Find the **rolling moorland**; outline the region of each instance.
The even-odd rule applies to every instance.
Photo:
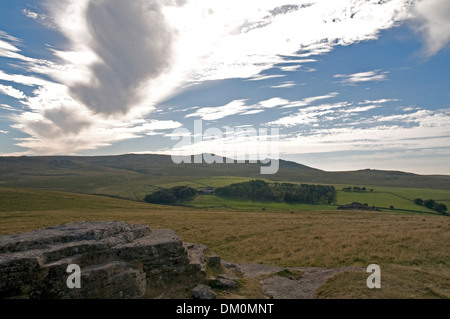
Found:
[[[291,162],[281,161],[279,173],[272,175],[260,175],[258,164],[173,164],[169,156],[158,155],[125,155],[100,157],[0,157],[0,236],[74,221],[115,219],[133,223],[144,223],[154,228],[173,228],[184,241],[203,243],[226,260],[241,263],[262,263],[286,267],[304,266],[333,268],[354,266],[365,267],[372,263],[380,264],[382,271],[382,289],[370,290],[365,285],[367,274],[359,272],[346,272],[336,275],[317,291],[317,298],[450,298],[450,220],[444,215],[415,204],[413,200],[418,197],[425,199],[431,198],[450,207],[450,176],[424,176],[400,172],[368,170],[348,172],[325,172]],[[333,185],[337,191],[335,201],[329,205],[267,202],[225,198],[214,195],[200,195],[181,205],[156,205],[143,202],[145,196],[160,189],[181,185],[202,189],[207,186],[216,187],[262,178],[268,181]],[[249,298],[258,298],[262,295],[256,279],[246,279],[235,294]],[[382,211],[338,211],[336,206],[350,203],[354,201],[380,207]],[[349,192],[342,189],[349,186],[361,186],[373,191]],[[221,295],[224,299],[235,295]]]

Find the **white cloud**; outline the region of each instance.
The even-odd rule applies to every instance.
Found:
[[[325,95],[309,97],[299,101],[293,101],[289,103],[285,103],[287,104],[282,108],[286,108],[299,107],[306,106],[311,104],[315,102],[320,100],[332,98],[337,96],[340,93],[335,92],[331,92],[331,93]]]
[[[369,105],[367,106],[351,108],[346,110],[344,110],[344,112],[349,113],[354,113],[365,112],[374,109],[378,107],[377,105]]]
[[[383,106],[389,99],[382,99],[373,102],[381,101],[384,103],[374,104],[367,104],[368,101],[356,103],[345,102],[329,103],[309,106],[301,108],[294,114],[282,117],[266,124],[273,126],[292,127],[297,126],[308,127],[317,124],[323,126],[327,123],[339,119],[341,123],[336,125],[342,126],[359,125],[364,125],[382,122],[389,122],[400,121],[404,123],[408,122],[412,122],[428,114],[433,111],[422,110],[414,114],[401,114],[386,116],[371,116],[367,118],[362,117],[360,113],[369,111]],[[311,103],[329,97],[334,97],[338,95],[335,91],[327,95],[309,98],[302,101],[288,101],[284,107],[301,106],[309,105]],[[359,116],[352,122],[348,122],[352,116]],[[393,102],[397,99],[391,99]]]
[[[18,139],[16,145],[28,149],[24,154],[34,155],[39,154],[75,154],[81,151],[107,146],[119,141],[136,138],[152,133],[181,126],[181,123],[173,121],[147,121],[143,118],[144,112],[138,109],[120,118],[106,117],[91,110],[78,102],[69,95],[67,87],[60,84],[46,83],[35,88],[33,95],[21,101],[27,110],[11,117],[15,123],[12,127],[26,133],[30,137]],[[34,83],[32,79],[26,77],[17,79],[23,82]]]
[[[245,104],[246,100],[235,100],[223,106],[211,107],[194,107],[190,109],[196,111],[187,115],[185,117],[199,117],[205,120],[217,120],[233,115],[247,115],[261,113],[266,109],[277,108],[275,107],[283,108],[302,107],[310,105],[317,101],[335,97],[339,94],[336,92],[332,92],[328,94],[319,96],[309,97],[299,101],[292,101],[278,97],[267,99],[254,104]],[[316,111],[328,106],[328,104],[326,105],[310,107],[301,111],[306,112],[313,110]],[[271,122],[271,124],[278,125],[276,124],[285,125],[280,123]],[[338,104],[342,106],[346,104]]]
[[[255,110],[250,110],[240,114],[243,115],[248,115],[257,114],[265,111],[261,109],[253,109]]]
[[[28,76],[16,74],[10,74],[4,73],[1,69],[0,72],[0,80],[9,81],[28,86],[42,86],[53,85],[53,83],[33,76]]]
[[[270,99],[261,101],[256,104],[247,105],[245,100],[235,100],[227,104],[222,106],[212,107],[201,107],[203,108],[195,107],[190,109],[196,109],[196,111],[185,116],[188,117],[199,117],[204,120],[216,120],[224,118],[229,116],[236,115],[248,115],[260,113],[266,109],[284,105],[289,103],[289,101],[278,97],[275,97]]]
[[[21,130],[31,137],[18,139],[17,146],[23,147],[29,149],[25,154],[33,155],[38,154],[75,154],[80,151],[94,149],[111,145],[112,143],[125,140],[138,138],[147,135],[164,135],[166,130],[170,130],[181,126],[181,123],[173,121],[155,121],[136,120],[136,116],[128,118],[128,121],[123,119],[117,120],[106,119],[99,115],[94,114],[87,109],[80,112],[81,108],[77,107],[72,109],[66,105],[66,106],[39,113],[35,112],[26,112],[21,114],[16,117],[16,124],[11,127]]]
[[[286,108],[306,106],[320,100],[334,97],[339,94],[336,92],[332,92],[326,95],[305,98],[305,99],[298,101],[291,101],[280,97],[276,97],[261,101],[255,104],[245,104],[246,100],[235,100],[223,106],[211,107],[201,107],[203,108],[195,107],[190,109],[196,111],[185,116],[188,117],[199,117],[205,120],[217,120],[233,115],[247,115],[261,113],[266,109],[277,108],[275,107]],[[314,108],[309,108],[310,110]]]
[[[67,63],[63,73],[54,72],[49,74],[68,86],[70,95],[75,98],[96,113],[102,113],[108,115],[125,113],[144,104],[153,104],[169,92],[163,87],[167,84],[165,78],[169,70],[173,54],[173,39],[175,34],[163,13],[163,5],[158,1],[137,0],[132,2],[125,2],[120,0],[78,1],[49,1],[48,7],[57,27],[69,41],[71,50],[54,52]],[[66,74],[74,74],[76,81]]]
[[[154,131],[169,130],[178,128],[182,126],[183,125],[179,122],[170,120],[152,120],[141,127],[145,129],[145,130]]]
[[[289,102],[288,100],[281,98],[277,97],[266,100],[258,102],[259,105],[265,108],[271,108],[288,104]]]
[[[48,66],[53,64],[52,62],[40,59],[31,58],[21,54],[21,49],[18,48],[23,44],[21,40],[1,30],[0,31],[0,57],[2,57],[19,60],[20,62],[25,63],[27,67],[31,66],[35,67],[39,67]]]
[[[398,99],[381,99],[377,100],[366,100],[363,102],[357,103],[360,104],[382,104],[390,102],[395,102],[400,100]]]
[[[296,86],[297,84],[293,81],[287,81],[285,82],[284,82],[278,85],[270,86],[270,88],[291,88]]]
[[[447,0],[420,0],[415,2],[413,9],[413,17],[417,19],[420,24],[416,26],[418,30],[422,35],[426,45],[425,51],[427,55],[431,56],[435,54],[445,47],[450,41],[450,2]]]
[[[217,107],[206,107],[198,109],[196,112],[186,115],[186,117],[199,117],[205,120],[216,120],[221,119],[225,117],[242,113],[246,112],[250,108],[245,105],[245,100],[236,100],[231,102],[226,105]]]
[[[308,125],[319,122],[322,117],[328,114],[331,114],[335,112],[335,109],[342,108],[348,105],[347,103],[336,103],[334,104],[323,104],[316,106],[312,106],[300,109],[298,113],[289,116],[283,117],[277,120],[267,123],[268,125],[275,126],[280,126],[289,127],[301,125]]]
[[[241,77],[248,78],[281,63],[291,62],[292,58],[303,58],[329,52],[337,45],[347,45],[357,42],[377,38],[380,31],[391,27],[397,22],[407,17],[409,3],[405,0],[395,0],[387,2],[371,1],[324,0],[318,1],[298,1],[299,4],[310,4],[306,6],[299,5],[296,10],[289,10],[282,14],[275,14],[275,8],[282,8],[288,5],[292,5],[292,1],[277,1],[273,0],[259,1],[256,6],[252,1],[245,2],[234,0],[226,1],[210,0],[206,1],[187,2],[185,6],[168,11],[180,35],[181,46],[185,54],[184,61],[191,57],[190,69],[195,73],[194,80],[197,81]],[[203,21],[202,25],[198,26],[198,21]],[[298,61],[300,65],[307,62]],[[304,33],[298,30],[309,30]]]
[[[347,85],[354,85],[360,83],[370,82],[375,81],[383,81],[387,79],[387,71],[374,70],[374,71],[361,72],[352,74],[344,75],[346,74],[337,74],[333,76],[336,78],[341,78],[343,79],[339,82],[342,84]]]
[[[424,117],[425,118],[429,116],[435,112],[428,110],[418,110],[418,111],[414,113],[404,114],[400,114],[385,116],[378,116],[374,117],[374,120],[378,122],[398,122],[400,121],[405,123],[418,122],[422,121]]]
[[[17,43],[21,43],[22,41],[18,38],[13,36],[2,30],[0,30],[0,39],[2,39],[9,42]]]
[[[8,131],[0,130],[0,134],[8,134],[9,132]]]
[[[245,81],[259,81],[271,79],[276,78],[285,77],[285,75],[254,75]]]
[[[298,69],[302,67],[302,65],[289,65],[285,66],[279,66],[279,69],[282,71],[286,72],[290,72],[297,71]]]
[[[38,13],[32,11],[28,9],[24,9],[21,11],[23,15],[27,16],[27,17],[32,19],[35,20],[39,17]]]
[[[1,30],[0,31],[0,56],[3,57],[14,57],[21,56],[17,53],[21,51],[20,50],[17,46],[20,42],[21,41],[17,38],[12,36]]]
[[[7,86],[0,84],[0,94],[4,94],[12,97],[18,99],[23,99],[26,97],[22,91],[16,89],[11,86]]]
[[[5,104],[0,104],[0,108],[8,111],[13,111],[15,110],[12,106]]]

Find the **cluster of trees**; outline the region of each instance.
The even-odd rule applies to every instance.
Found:
[[[148,195],[143,200],[150,203],[159,204],[175,204],[182,201],[192,200],[197,194],[196,190],[190,187],[186,186],[176,186],[169,189],[164,189],[160,190]]]
[[[372,192],[375,190],[373,189],[369,189],[369,190],[365,187],[353,186],[353,187],[351,186],[347,186],[349,187],[345,187],[341,190],[349,192],[351,191],[358,192],[363,192],[368,191]]]
[[[431,199],[423,200],[421,198],[417,198],[413,201],[418,205],[422,205],[430,209],[432,209],[436,211],[441,213],[445,213],[447,211],[447,207],[445,204],[441,203],[437,203],[435,200]]]
[[[262,180],[253,180],[251,181],[232,184],[228,186],[222,187],[216,189],[216,195],[224,197],[230,197],[257,200],[264,200],[281,202],[300,203],[322,203],[329,204],[334,200],[335,194],[335,189],[333,186],[315,185],[284,183],[268,183]]]

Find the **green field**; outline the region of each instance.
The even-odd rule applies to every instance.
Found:
[[[292,204],[283,202],[281,203],[265,201],[257,201],[233,199],[223,198],[212,195],[198,195],[194,200],[184,203],[185,206],[196,208],[218,209],[221,210],[226,209],[248,211],[268,210],[272,211],[287,210],[291,211],[298,210],[329,210],[335,208],[335,207],[328,205],[300,204]]]
[[[450,208],[450,190],[413,188],[406,188],[375,186],[367,185],[350,185],[368,188],[363,192],[349,192],[341,190],[347,185],[334,184],[336,191],[336,202],[330,205],[296,204],[230,199],[221,198],[217,196],[205,195],[200,195],[192,201],[183,204],[190,207],[200,208],[221,209],[250,210],[259,210],[263,209],[272,210],[323,210],[336,209],[338,205],[349,204],[353,202],[366,203],[370,207],[374,206],[386,211],[396,211],[400,212],[415,211],[433,213],[437,213],[435,211],[423,206],[416,205],[413,201],[415,198],[432,199],[445,204]],[[235,183],[246,182],[251,178],[220,176],[216,177],[197,179],[167,183],[156,184],[149,192],[150,193],[161,188],[170,188],[176,186],[189,186],[196,189],[201,189],[207,186],[216,187],[220,187]],[[389,206],[393,206],[395,210],[390,210]],[[270,183],[270,180],[266,179],[264,180]],[[373,192],[368,191],[373,188]]]
[[[387,207],[394,206],[395,209],[403,210],[416,210],[426,212],[436,212],[424,206],[415,205],[414,200],[415,198],[432,199],[445,204],[449,207],[450,201],[450,191],[446,190],[411,188],[376,187],[372,186],[367,187],[367,189],[374,189],[373,193],[369,191],[363,192],[350,192],[342,191],[342,187],[336,185],[337,193],[337,204],[341,205],[355,201],[362,203],[366,203],[370,206],[383,207]]]
[[[214,176],[216,177],[187,180],[182,180],[166,183],[158,183],[152,186],[155,191],[160,188],[164,188],[166,189],[177,186],[187,186],[191,187],[195,189],[200,189],[204,188],[208,186],[216,188],[226,186],[235,183],[239,183],[251,180],[250,178],[230,176]]]

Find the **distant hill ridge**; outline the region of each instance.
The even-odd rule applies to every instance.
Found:
[[[83,193],[112,195],[130,199],[142,199],[148,191],[150,185],[208,178],[217,176],[242,177],[254,179],[266,179],[274,181],[284,181],[305,183],[377,186],[442,189],[450,189],[450,175],[421,175],[397,171],[387,171],[370,169],[340,172],[329,172],[309,167],[292,161],[280,160],[278,173],[271,175],[260,175],[261,163],[222,163],[216,164],[199,163],[190,163],[174,164],[170,155],[144,154],[124,154],[111,156],[42,156],[0,157],[0,186],[9,187],[27,187]]]

